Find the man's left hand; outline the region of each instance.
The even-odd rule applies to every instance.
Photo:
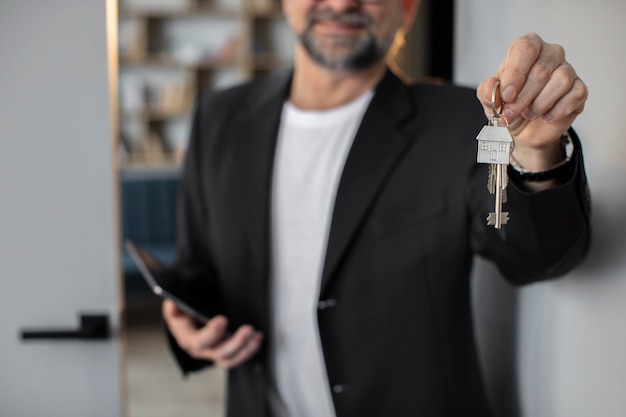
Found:
[[[560,148],[560,138],[572,124],[576,117],[583,111],[588,93],[585,84],[580,80],[571,64],[566,61],[563,46],[546,43],[537,34],[531,33],[520,37],[511,44],[506,57],[500,66],[495,77],[491,77],[482,82],[477,89],[477,96],[483,105],[487,116],[492,114],[492,94],[495,83],[500,80],[500,92],[497,105],[503,104],[500,111],[508,123],[511,133],[515,140],[514,158],[527,170],[536,171],[544,170],[563,160],[563,154]]]

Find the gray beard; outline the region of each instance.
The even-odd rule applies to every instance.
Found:
[[[337,46],[347,49],[345,53],[334,56],[326,51],[324,47],[314,35],[313,30],[316,20],[315,11],[309,18],[306,28],[299,37],[301,43],[311,58],[319,65],[325,68],[333,70],[360,70],[370,68],[373,64],[383,61],[392,43],[393,39],[387,39],[379,42],[372,30],[368,30],[366,37],[355,42],[351,38],[340,36],[335,36],[327,40]],[[355,16],[337,15],[331,15],[334,21],[353,18]],[[357,16],[357,18],[361,18],[367,21],[367,17]]]

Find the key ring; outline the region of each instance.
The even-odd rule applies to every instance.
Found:
[[[497,97],[498,89],[500,85],[499,79],[494,85],[492,92],[491,99],[491,103],[493,115],[492,114],[491,121],[492,125],[498,125],[501,119],[503,120],[505,125],[508,127],[508,121],[504,118],[500,112],[504,105],[503,100],[499,108],[496,105],[496,101]]]

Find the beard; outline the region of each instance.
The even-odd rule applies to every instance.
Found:
[[[389,39],[378,40],[375,32],[374,23],[370,16],[361,12],[353,11],[342,13],[337,13],[327,9],[314,9],[307,17],[307,24],[299,38],[302,45],[309,55],[318,65],[331,70],[360,70],[368,68],[372,65],[384,59],[393,41],[393,36]],[[357,38],[349,35],[335,35],[315,36],[314,27],[319,21],[323,21],[366,28],[365,36]]]

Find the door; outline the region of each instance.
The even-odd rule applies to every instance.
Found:
[[[107,12],[114,11],[115,1],[56,0],[52,1],[20,0],[2,0],[0,7],[0,415],[4,417],[49,416],[77,417],[122,416],[120,326],[120,301],[118,228],[111,101],[107,48]]]

